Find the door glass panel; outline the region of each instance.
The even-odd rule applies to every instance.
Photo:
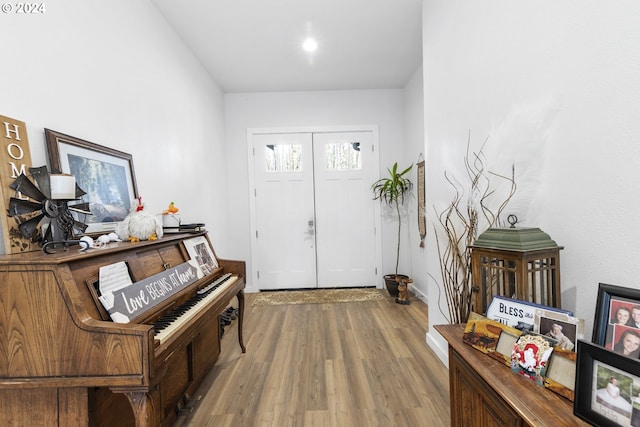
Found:
[[[360,142],[346,142],[344,143],[329,143],[325,145],[327,163],[326,166],[327,170],[361,170]]]
[[[267,172],[295,172],[302,171],[302,144],[271,144],[265,146],[265,166]]]

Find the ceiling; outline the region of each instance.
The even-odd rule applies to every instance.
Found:
[[[226,93],[241,92],[333,90],[402,88],[421,64],[421,0],[152,0],[166,19]],[[302,49],[302,41],[309,36],[315,37],[320,47],[311,55]]]

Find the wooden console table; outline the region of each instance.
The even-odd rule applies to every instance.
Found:
[[[462,340],[465,325],[438,325],[434,327],[449,343],[449,365],[451,426],[479,427],[488,426],[547,426],[551,427],[570,426],[589,426],[573,415],[573,403],[557,394],[513,373],[507,366],[466,344]]]

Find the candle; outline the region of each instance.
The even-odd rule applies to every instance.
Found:
[[[64,174],[51,174],[50,177],[51,199],[56,200],[72,200],[76,198],[75,191],[76,184],[74,175]]]

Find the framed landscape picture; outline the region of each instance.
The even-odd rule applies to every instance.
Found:
[[[115,230],[118,223],[122,221],[130,212],[134,201],[138,196],[132,156],[126,153],[54,131],[45,128],[45,134],[50,165],[52,173],[64,173],[74,175],[78,186],[87,193],[82,199],[89,204],[91,214],[79,220],[89,225],[85,234],[98,234],[107,233]]]

